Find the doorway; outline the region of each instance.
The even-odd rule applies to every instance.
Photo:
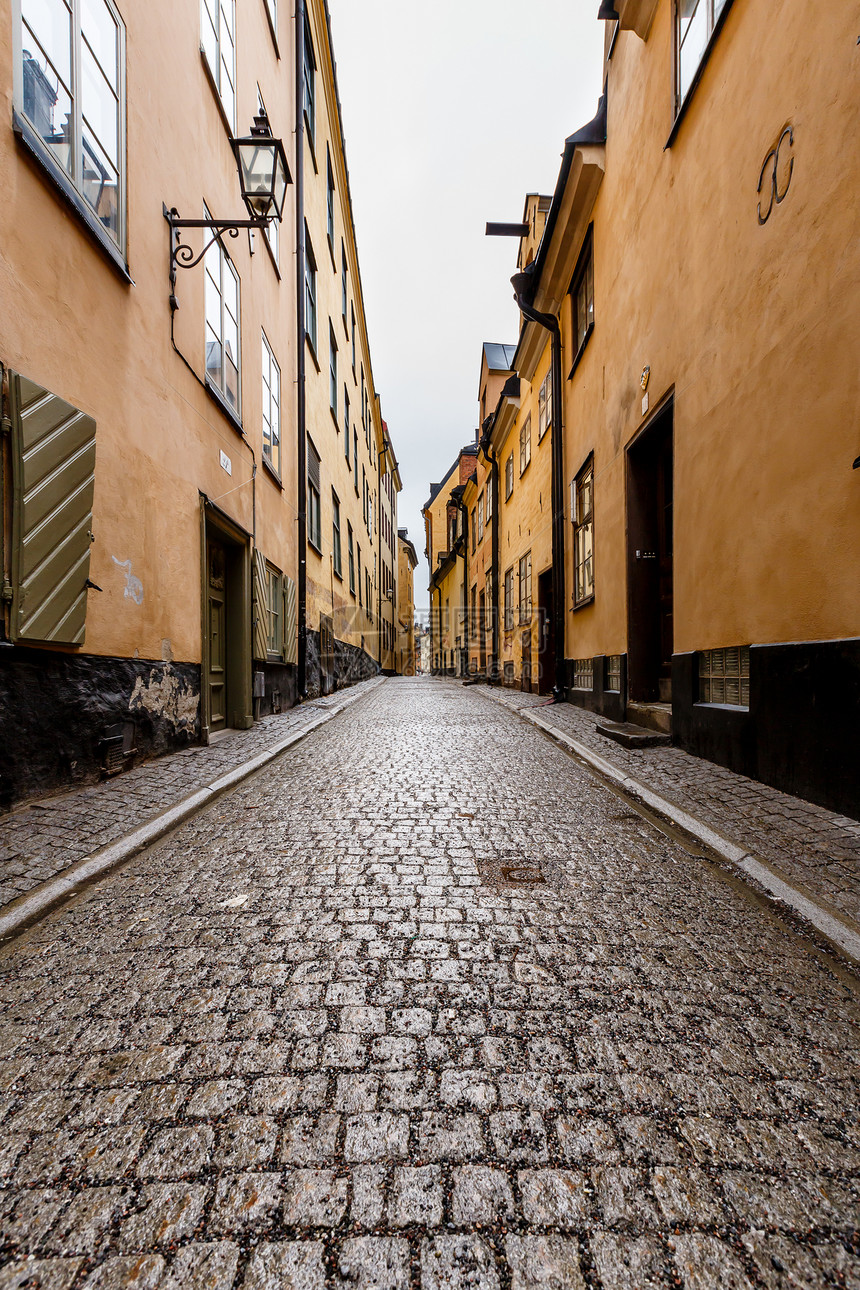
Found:
[[[673,508],[674,497],[673,406],[671,400],[629,447],[627,454],[628,561],[628,690],[630,701],[671,703],[671,670],[674,647],[673,612]]]
[[[553,576],[551,568],[538,575],[538,598],[539,618],[538,623],[539,639],[538,692],[543,695],[553,693],[556,678],[555,655],[555,645],[553,627]]]
[[[228,525],[222,525],[207,514],[204,520],[203,601],[203,621],[202,732],[205,741],[218,732],[231,728],[246,729],[253,724],[251,685],[250,547],[246,537]]]
[[[487,662],[486,630],[487,626],[486,621],[486,591],[481,591],[479,599],[479,617],[478,624],[479,646],[479,670],[482,674],[486,674]]]

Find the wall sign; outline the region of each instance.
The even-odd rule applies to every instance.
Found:
[[[792,181],[795,156],[791,155],[787,178],[784,189],[780,192],[779,176],[782,153],[784,148],[792,149],[794,145],[793,127],[786,126],[782,133],[776,146],[769,151],[763,163],[757,189],[760,199],[764,188],[768,189],[767,208],[763,213],[761,199],[757,209],[758,223],[763,226],[767,223],[772,213],[774,206],[782,203],[787,195]]]
[[[232,476],[232,464],[231,460],[223,450],[220,453],[220,464],[222,468],[228,475]]]

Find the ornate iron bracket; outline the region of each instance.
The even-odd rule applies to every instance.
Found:
[[[271,221],[271,217],[237,220],[197,219],[181,219],[176,208],[169,209],[163,204],[163,214],[170,227],[170,306],[173,313],[180,307],[175,293],[177,268],[193,268],[201,262],[212,245],[227,235],[234,239],[238,237],[241,229],[265,231]],[[182,241],[182,231],[186,229],[204,229],[212,233],[200,252],[196,254],[192,247]]]

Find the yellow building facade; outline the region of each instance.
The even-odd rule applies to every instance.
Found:
[[[398,535],[397,628],[397,648],[396,669],[397,675],[414,676],[416,672],[414,573],[418,563],[417,554],[406,529],[399,529]]]

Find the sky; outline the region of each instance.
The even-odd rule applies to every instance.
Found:
[[[600,92],[604,23],[597,21],[598,0],[329,0],[374,380],[399,462],[403,485],[398,504],[398,525],[408,529],[420,561],[415,578],[416,611],[429,604],[422,507],[433,483],[445,477],[461,446],[473,441],[478,422],[478,385],[483,341],[515,343],[520,325],[509,279],[516,270],[517,240],[485,237],[486,221],[519,222],[527,192],[553,193],[566,137],[594,116]]]

